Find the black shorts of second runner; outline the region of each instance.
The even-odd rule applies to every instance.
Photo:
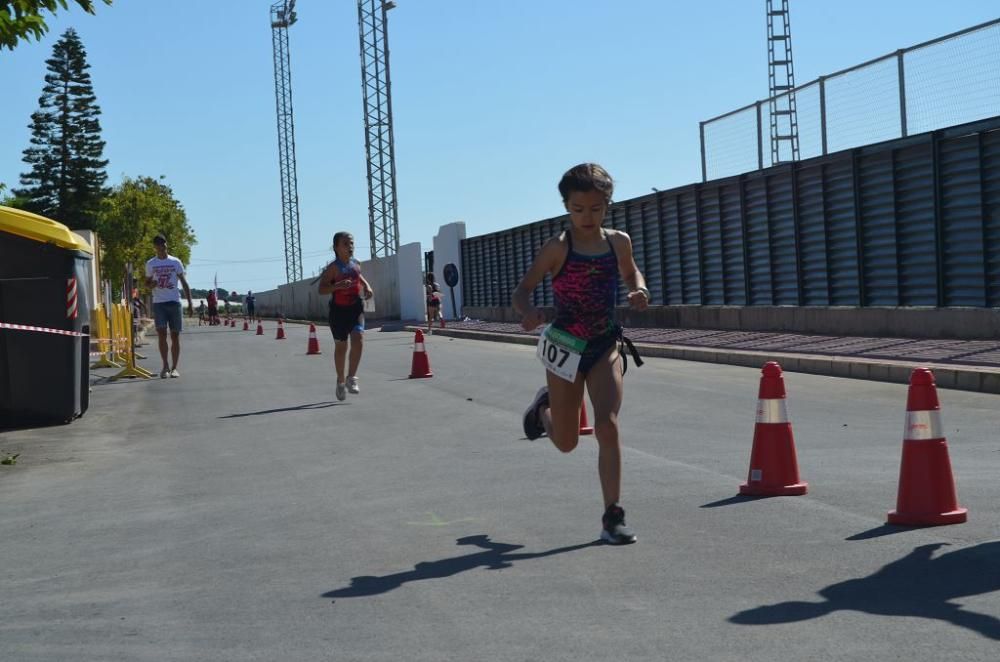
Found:
[[[589,340],[584,350],[581,355],[581,360],[578,367],[579,374],[586,375],[590,370],[608,351],[616,345],[617,341],[617,333],[613,334],[606,334]]]
[[[246,309],[247,311],[247,315],[252,318],[254,317],[255,311],[255,304],[247,304]]]
[[[362,300],[358,299],[354,304],[344,305],[330,304],[329,309],[329,323],[334,339],[342,342],[347,340],[349,335],[353,332],[363,333],[365,323]]]

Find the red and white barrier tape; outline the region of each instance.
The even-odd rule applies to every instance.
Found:
[[[0,329],[8,329],[18,331],[36,332],[45,333],[75,337],[89,337],[90,334],[71,331],[26,325],[8,323],[0,322]]]

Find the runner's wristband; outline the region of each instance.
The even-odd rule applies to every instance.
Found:
[[[650,293],[648,289],[644,287],[639,287],[635,289],[644,295],[647,301],[647,302],[651,301],[651,297]]]

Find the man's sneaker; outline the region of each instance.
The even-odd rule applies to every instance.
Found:
[[[602,525],[601,540],[613,545],[621,545],[635,543],[637,539],[635,534],[628,528],[625,522],[625,511],[619,504],[612,504],[605,512],[602,519]]]
[[[534,440],[544,435],[545,431],[540,414],[541,408],[549,406],[549,395],[547,386],[543,386],[539,390],[533,400],[524,414],[523,421],[523,427],[525,435],[529,440]]]
[[[339,401],[342,401],[346,399],[347,389],[345,383],[338,383],[336,386],[336,396]]]
[[[160,373],[160,377],[161,379],[165,379],[169,377],[170,376],[170,372],[167,368],[163,368]]]
[[[181,376],[180,375],[179,371],[175,368],[170,371],[169,376],[172,378],[178,378]]]
[[[347,389],[348,393],[355,394],[359,394],[360,390],[358,381],[358,377],[349,377],[347,383]]]

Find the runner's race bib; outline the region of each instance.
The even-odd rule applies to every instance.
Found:
[[[554,328],[549,324],[541,334],[537,348],[536,355],[548,371],[571,383],[575,381],[582,353],[587,343],[583,340],[565,331]]]

